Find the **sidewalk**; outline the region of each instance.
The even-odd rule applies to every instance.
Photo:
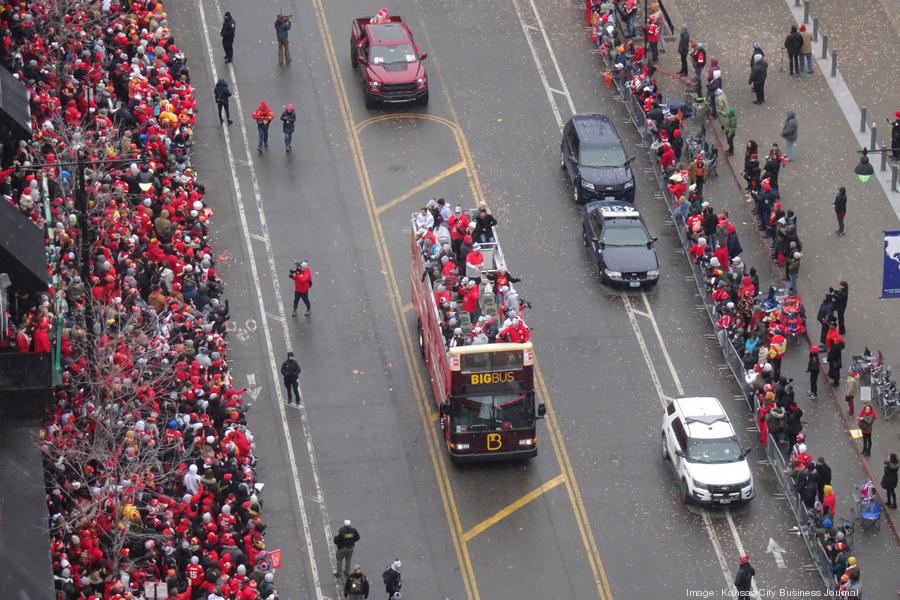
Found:
[[[818,327],[813,317],[825,292],[843,278],[850,283],[851,299],[847,313],[847,330],[844,366],[867,345],[874,351],[882,348],[889,364],[896,365],[900,359],[900,339],[884,328],[885,323],[897,323],[898,307],[879,299],[882,257],[881,230],[895,227],[898,222],[880,187],[859,185],[852,171],[858,159],[855,140],[826,83],[820,74],[800,78],[779,72],[780,47],[792,21],[784,0],[764,0],[751,15],[738,15],[728,7],[699,0],[679,0],[681,14],[691,16],[687,23],[693,38],[705,43],[709,57],[717,57],[722,68],[725,92],[740,121],[732,161],[720,163],[719,176],[705,185],[705,195],[716,209],[727,208],[742,240],[744,263],[758,268],[763,285],[783,281],[784,274],[768,257],[768,243],[757,232],[742,190],[743,147],[750,138],[758,141],[762,155],[774,141],[785,147],[779,135],[786,111],[796,111],[800,124],[800,138],[795,151],[796,162],[783,169],[780,179],[783,205],[797,212],[804,255],[799,286],[804,297],[813,337],[818,340]],[[820,383],[820,399],[816,405],[805,400],[806,341],[790,342],[783,372],[796,379],[797,397],[802,405],[811,454],[825,457],[833,469],[835,490],[839,497],[838,516],[850,517],[856,486],[870,478],[880,483],[882,462],[891,451],[900,451],[900,421],[876,423],[872,458],[868,462],[859,455],[860,446],[849,437],[848,424],[839,412],[843,403],[842,388],[833,395]],[[898,542],[893,524],[898,515],[886,509],[882,530],[874,534],[857,532],[855,552],[865,573],[896,573],[898,568]],[[752,42],[757,42],[766,50],[769,67],[765,105],[756,106],[747,82]],[[846,237],[834,237],[835,222],[831,202],[839,186],[846,186],[850,198]],[[900,582],[894,577],[864,577],[862,586],[869,597],[892,597]],[[684,84],[661,73],[658,79],[664,95],[682,100]],[[672,74],[678,70],[678,56],[672,44],[668,53],[661,55],[660,68]],[[720,161],[728,160],[721,145],[725,138],[710,121],[710,141],[720,141]],[[689,128],[695,133],[698,123]]]

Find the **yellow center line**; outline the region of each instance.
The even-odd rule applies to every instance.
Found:
[[[452,542],[461,571],[466,597],[470,600],[481,600],[467,546],[462,540],[462,527],[445,464],[439,455],[441,445],[429,414],[430,410],[423,380],[415,365],[411,342],[412,336],[407,323],[403,316],[397,280],[388,252],[383,229],[377,217],[373,191],[366,167],[359,139],[353,126],[352,114],[334,49],[334,44],[327,24],[322,0],[311,0],[316,14],[317,26],[323,41],[323,47],[329,67],[342,119],[344,123],[369,221],[379,258],[381,269],[387,280],[390,301],[395,322],[401,331],[401,343],[419,414],[428,442],[428,451],[435,473],[443,508],[449,525]]]
[[[538,498],[545,493],[564,483],[566,479],[566,475],[562,473],[554,478],[532,491],[506,506],[490,517],[477,524],[463,535],[464,542],[468,542],[476,536],[499,522],[529,503]]]
[[[415,195],[429,188],[444,179],[467,167],[464,161],[461,161],[456,164],[448,168],[391,200],[385,204],[376,208],[376,214],[380,215],[384,212],[400,204]]]

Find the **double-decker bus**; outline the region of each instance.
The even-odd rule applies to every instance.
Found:
[[[454,462],[527,458],[537,455],[536,421],[545,415],[545,405],[536,401],[533,370],[534,355],[532,342],[514,343],[501,342],[449,347],[443,315],[437,304],[434,288],[442,281],[439,269],[427,269],[426,258],[418,238],[414,214],[411,234],[412,302],[418,317],[417,329],[419,344],[429,372],[435,402],[439,411],[442,431],[448,453]],[[479,303],[482,314],[501,320],[503,315],[493,298],[487,276],[507,269],[499,241],[480,245],[485,258]],[[468,337],[474,324],[463,318],[460,324]]]

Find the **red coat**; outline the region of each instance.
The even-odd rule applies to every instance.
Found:
[[[477,309],[479,297],[479,290],[477,286],[473,286],[463,295],[462,307],[463,311],[469,313],[474,313]]]
[[[307,268],[291,276],[294,281],[294,288],[296,293],[304,293],[308,292],[312,284],[311,270]]]

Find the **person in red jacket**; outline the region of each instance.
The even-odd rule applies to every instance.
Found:
[[[264,147],[268,149],[268,136],[269,126],[274,117],[274,113],[263,99],[252,114],[252,118],[257,122],[258,130],[258,152],[262,153]]]
[[[651,62],[658,62],[658,49],[660,38],[661,38],[659,25],[656,22],[656,15],[649,15],[649,23],[646,28],[646,39],[650,48],[650,58]]]
[[[305,316],[311,316],[311,307],[308,295],[310,289],[313,283],[308,261],[303,261],[295,264],[295,268],[291,270],[290,275],[294,282],[294,295],[292,316],[296,316],[298,303],[302,300],[306,308]]]
[[[506,342],[519,343],[527,342],[530,338],[530,332],[524,322],[517,317],[514,317],[509,325],[502,330],[499,335],[500,339]]]

